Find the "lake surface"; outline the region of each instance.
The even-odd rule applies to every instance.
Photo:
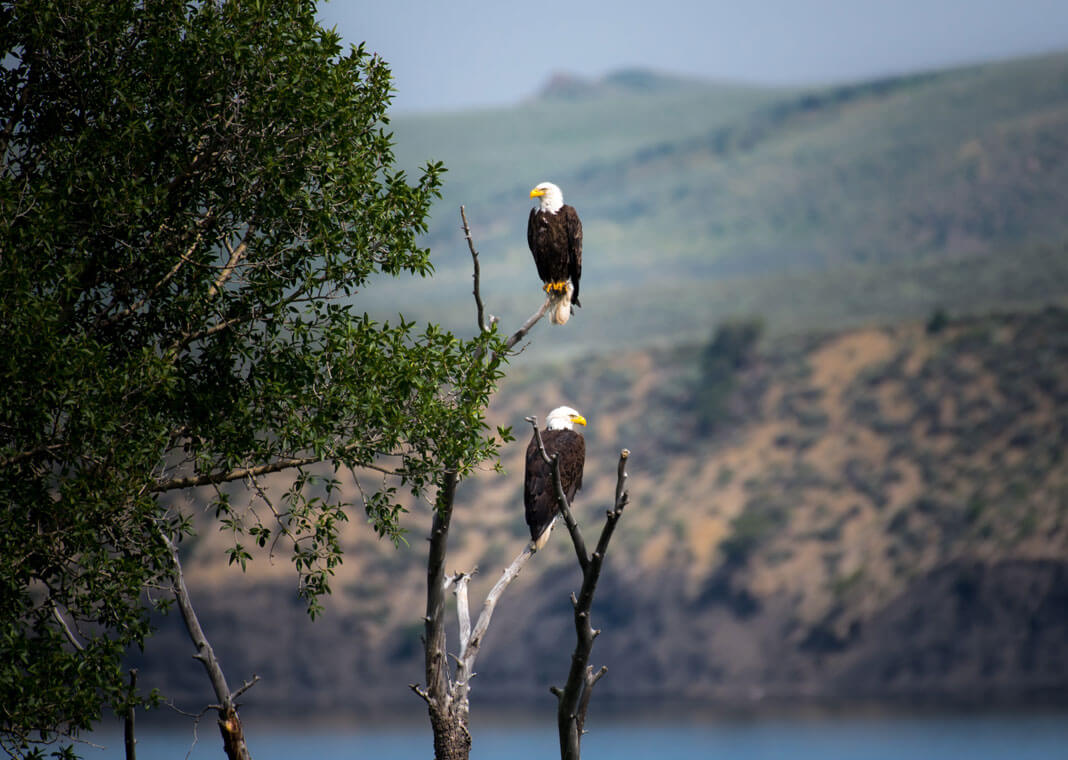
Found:
[[[1039,714],[765,717],[735,718],[658,717],[649,721],[637,716],[591,719],[583,743],[583,760],[693,759],[720,758],[727,760],[941,760],[952,758],[971,760],[1068,760],[1068,713],[1045,713]],[[400,760],[427,760],[433,756],[430,728],[424,723],[384,723],[377,726],[346,727],[339,724],[251,723],[245,728],[253,760],[297,760],[301,758]],[[514,718],[479,720],[476,712],[472,760],[528,760],[560,757],[554,724]],[[196,742],[192,727],[138,725],[137,760],[203,760],[223,757],[220,738],[213,718],[203,719]],[[86,758],[123,758],[122,731],[117,727],[96,732],[91,741],[106,748],[80,748]]]

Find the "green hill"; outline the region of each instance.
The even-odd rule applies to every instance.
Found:
[[[804,90],[775,90],[675,79],[634,71],[544,95],[514,108],[402,118],[393,125],[402,164],[414,168],[424,159],[442,159],[449,168],[443,199],[435,206],[428,240],[438,269],[433,281],[379,283],[360,296],[359,305],[383,316],[397,311],[469,330],[470,258],[460,230],[458,205],[465,204],[482,258],[483,288],[489,308],[511,325],[538,306],[538,283],[524,240],[529,188],[546,178],[558,183],[583,217],[585,229],[584,308],[568,327],[568,350],[660,341],[666,336],[697,338],[722,317],[740,312],[765,314],[772,330],[827,327],[926,314],[937,306],[978,312],[1009,300],[1018,305],[1048,302],[1066,292],[1068,273],[1061,259],[1068,228],[1068,53],[1029,59]],[[952,282],[948,291],[930,284]]]

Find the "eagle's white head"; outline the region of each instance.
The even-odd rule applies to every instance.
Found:
[[[543,182],[530,191],[530,195],[531,199],[538,198],[538,207],[540,211],[551,213],[555,214],[563,205],[563,197],[560,188],[554,184],[549,182]]]
[[[547,430],[560,430],[562,429],[573,430],[575,424],[586,425],[586,419],[574,409],[566,406],[562,406],[552,410],[547,417]]]

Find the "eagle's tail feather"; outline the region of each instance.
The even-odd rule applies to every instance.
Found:
[[[562,292],[554,291],[550,293],[550,319],[553,324],[561,325],[566,324],[570,317],[572,312],[571,303],[571,294],[573,289],[571,283],[567,282]]]
[[[548,540],[552,529],[558,516],[554,516],[552,520],[549,524],[533,542],[532,540],[532,547],[535,552],[540,550],[544,547]]]

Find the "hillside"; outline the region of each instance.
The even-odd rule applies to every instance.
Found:
[[[402,164],[442,158],[451,168],[429,232],[438,274],[423,282],[380,283],[357,296],[356,307],[473,329],[469,260],[456,209],[466,203],[481,258],[485,305],[511,328],[541,303],[524,236],[530,186],[552,178],[584,215],[586,242],[582,308],[564,329],[543,326],[514,362],[490,410],[492,424],[513,425],[519,438],[504,451],[505,476],[488,471],[461,486],[448,570],[482,569],[471,591],[477,601],[526,541],[520,491],[526,417],[568,402],[588,416],[588,464],[576,511],[592,534],[611,499],[619,448],[630,448],[632,504],[620,525],[594,610],[601,636],[593,654],[611,670],[598,689],[603,697],[698,697],[737,703],[762,698],[922,697],[960,701],[1064,698],[1068,687],[1068,469],[1068,195],[1068,54],[806,90],[768,90],[629,72],[593,82],[558,79],[541,96],[515,108],[401,119],[394,125]],[[335,711],[386,705],[421,709],[406,685],[420,680],[428,505],[411,504],[408,547],[382,545],[356,515],[345,537],[348,555],[323,618],[311,625],[297,600],[289,559],[259,556],[243,579],[225,565],[226,536],[211,529],[182,544],[190,585],[207,630],[232,679],[263,676],[246,700],[253,709]],[[534,559],[500,604],[479,664],[473,699],[541,699],[565,674],[572,633],[568,596],[579,578],[562,532]],[[736,377],[710,429],[701,357],[714,324],[738,315],[762,318],[767,336]],[[211,700],[183,632],[166,620],[141,678],[196,708]],[[938,308],[954,317],[929,323]]]
[[[736,313],[762,314],[773,332],[821,329],[914,317],[941,305],[958,312],[1041,303],[1067,291],[1068,273],[1062,253],[1068,233],[1068,53],[887,79],[802,90],[778,90],[676,79],[631,70],[599,82],[569,82],[514,108],[396,119],[393,125],[400,162],[413,170],[426,159],[441,159],[448,167],[443,199],[435,206],[426,242],[433,250],[438,274],[426,282],[379,282],[357,298],[358,307],[386,317],[397,312],[470,330],[470,260],[459,226],[458,207],[465,203],[481,255],[484,291],[490,311],[513,323],[537,308],[538,284],[524,240],[529,188],[544,179],[554,180],[581,213],[585,225],[584,308],[572,325],[566,352],[655,343],[665,334],[699,341],[708,325]]]
[[[745,704],[756,698],[917,697],[979,702],[1025,698],[1064,699],[1068,683],[1068,501],[1068,310],[1048,309],[1034,313],[897,325],[766,340],[741,371],[716,426],[706,432],[699,423],[700,345],[632,351],[573,364],[528,365],[515,369],[492,406],[493,422],[515,425],[519,439],[504,450],[505,476],[488,472],[460,488],[448,570],[482,568],[472,591],[475,605],[525,540],[520,490],[526,416],[569,400],[590,419],[585,485],[574,506],[588,534],[594,533],[611,498],[618,450],[629,447],[632,503],[619,526],[594,611],[598,637],[593,658],[611,669],[598,688],[604,698],[698,697]],[[244,580],[224,564],[225,535],[212,532],[184,545],[189,579],[206,628],[234,680],[258,672],[264,679],[246,698],[253,710],[348,710],[386,704],[419,710],[406,685],[422,678],[420,643],[427,505],[412,505],[410,547],[397,550],[375,541],[365,525],[350,525],[347,556],[324,618],[308,623],[295,597],[289,561],[259,557]],[[546,688],[564,678],[573,635],[568,598],[579,578],[565,533],[558,531],[501,601],[481,659],[474,699],[548,699]],[[168,622],[152,646],[158,657],[140,664],[145,684],[160,685],[187,707],[210,700],[200,671],[178,653],[191,651],[183,633]]]

